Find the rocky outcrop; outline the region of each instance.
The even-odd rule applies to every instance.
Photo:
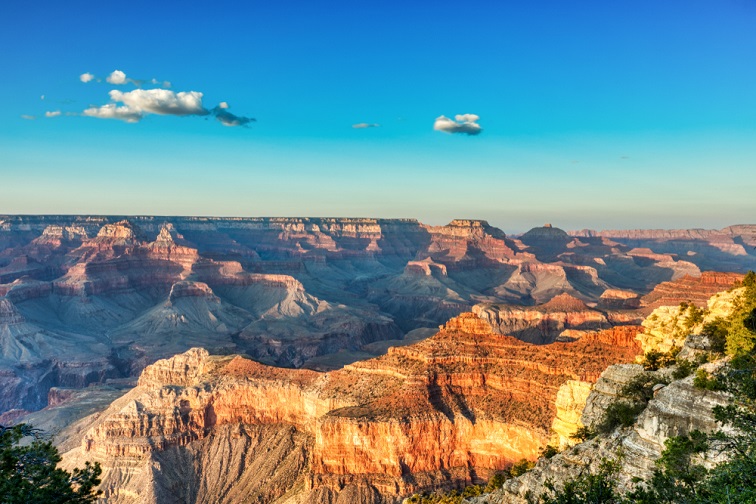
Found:
[[[593,385],[592,383],[588,382],[573,380],[569,380],[562,385],[557,393],[555,402],[556,414],[551,426],[553,434],[550,444],[560,450],[564,449],[577,443],[572,437],[583,424],[581,418],[584,409]]]
[[[642,297],[642,303],[645,307],[652,308],[663,306],[676,306],[683,302],[692,303],[699,307],[705,307],[711,296],[729,289],[736,283],[742,280],[743,275],[735,273],[705,272],[698,276],[687,275],[670,282],[663,282],[659,284],[648,294]]]
[[[630,291],[618,289],[607,289],[600,295],[598,306],[603,309],[607,310],[614,309],[636,309],[640,307],[640,297],[637,293]]]
[[[556,401],[560,388],[570,381],[583,384],[594,381],[608,363],[632,360],[639,347],[616,329],[571,342],[536,347],[493,332],[489,323],[470,312],[448,322],[435,336],[410,346],[392,347],[384,357],[354,363],[329,373],[268,367],[238,356],[214,357],[199,348],[146,367],[136,388],[113,403],[108,410],[91,421],[79,447],[66,454],[69,465],[85,459],[99,460],[105,468],[103,488],[111,502],[155,502],[175,474],[152,471],[156,462],[181,460],[187,468],[208,463],[209,476],[199,473],[182,473],[197,500],[205,503],[218,475],[232,480],[224,468],[242,463],[218,444],[227,442],[227,432],[236,432],[240,443],[277,446],[278,453],[268,464],[272,482],[262,485],[250,472],[234,472],[235,482],[219,502],[227,502],[243,488],[256,483],[267,498],[287,492],[298,502],[334,502],[338,499],[366,499],[370,502],[398,502],[402,497],[423,489],[442,488],[478,481],[522,458],[534,459],[548,440],[558,408],[563,422],[571,421],[581,385],[572,386],[573,397]],[[257,436],[263,431],[276,438],[287,432],[285,445]],[[303,478],[292,477],[293,459],[298,461]]]
[[[599,311],[591,309],[582,301],[566,293],[554,298],[545,304],[534,307],[526,307],[482,304],[474,306],[473,311],[481,318],[489,322],[497,333],[514,336],[524,341],[540,344],[551,343],[566,330],[583,331],[594,331],[609,328],[610,324],[605,314]]]
[[[635,481],[648,479],[655,466],[655,462],[664,449],[664,443],[669,437],[687,434],[694,430],[713,433],[717,428],[712,411],[714,406],[727,404],[727,397],[724,393],[702,390],[692,386],[693,377],[684,379],[675,381],[659,389],[631,428],[617,430],[610,434],[587,441],[556,455],[550,459],[541,459],[534,469],[522,476],[505,482],[502,488],[482,497],[472,498],[468,502],[475,504],[527,504],[526,494],[540,495],[548,481],[558,486],[588,471],[596,472],[603,460],[615,460],[620,466],[616,476],[620,493],[635,487]],[[609,366],[596,384],[588,399],[582,422],[587,425],[592,425],[599,419],[608,403],[615,400],[622,386],[635,376],[642,372],[642,367],[633,365]],[[703,459],[704,466],[710,467],[721,460],[714,451]]]

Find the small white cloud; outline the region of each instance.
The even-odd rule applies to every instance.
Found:
[[[127,81],[126,74],[119,70],[114,70],[106,79],[107,82],[112,84],[119,85],[125,84]]]
[[[45,99],[45,95],[41,95],[40,98],[40,100],[44,100]]]
[[[224,101],[219,103],[218,108],[223,109],[228,109],[229,107],[228,103]]]
[[[55,111],[49,111],[45,112],[45,116],[49,118],[56,117],[61,115],[61,111],[59,110]]]
[[[170,81],[163,81],[162,86],[167,89],[172,87],[172,85]]]
[[[357,129],[375,128],[380,127],[380,124],[374,123],[358,123],[352,125],[352,128]]]
[[[92,74],[87,72],[80,75],[80,81],[84,83],[87,83],[95,79],[95,76]]]
[[[21,117],[22,119],[29,120],[35,120],[36,118],[36,116],[32,115],[22,114]]]
[[[437,118],[434,123],[434,130],[450,133],[458,133],[470,135],[479,135],[482,131],[482,127],[476,122],[479,120],[479,116],[475,114],[457,114],[453,120],[442,115]]]

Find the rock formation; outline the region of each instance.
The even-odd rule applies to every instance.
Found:
[[[171,492],[180,500],[230,502],[246,488],[254,488],[260,502],[389,502],[426,488],[444,488],[478,481],[524,457],[534,459],[548,440],[556,416],[564,423],[573,421],[575,407],[561,390],[572,386],[574,401],[580,401],[582,384],[595,381],[607,364],[632,361],[639,349],[630,335],[640,328],[616,328],[586,336],[575,342],[537,346],[495,333],[489,323],[471,312],[450,320],[435,336],[410,346],[392,347],[383,357],[357,362],[327,373],[269,367],[238,356],[212,356],[198,348],[146,367],[136,387],[114,402],[104,413],[83,421],[89,426],[81,437],[81,444],[66,454],[68,465],[87,459],[100,461],[105,469],[103,487],[110,502],[158,502]],[[245,470],[246,465],[265,468],[265,484],[255,473]],[[214,493],[222,479],[225,493]],[[257,449],[271,454],[265,460]],[[234,446],[247,452],[233,453]]]
[[[611,324],[604,313],[590,308],[582,301],[566,293],[554,298],[545,304],[532,307],[522,307],[502,305],[492,305],[484,304],[476,305],[473,310],[477,315],[490,323],[498,333],[515,336],[524,341],[538,344],[551,343],[568,330],[572,336],[584,334],[589,331],[594,331],[609,328]]]
[[[643,297],[660,282],[678,279],[703,267],[742,271],[751,264],[751,228],[739,225],[720,232],[746,251],[745,255],[730,247],[699,246],[691,256],[670,250],[666,240],[680,241],[677,233],[646,243],[627,243],[600,236],[571,236],[553,226],[536,229],[520,237],[509,236],[482,220],[455,220],[444,226],[429,226],[410,219],[329,218],[236,218],[117,216],[0,216],[0,298],[12,304],[13,315],[0,320],[6,357],[0,363],[0,373],[10,378],[0,385],[0,415],[10,409],[34,410],[44,407],[49,388],[74,383],[85,385],[110,379],[134,377],[153,361],[202,345],[216,353],[243,353],[268,364],[326,370],[380,354],[417,329],[427,331],[466,311],[489,312],[498,331],[540,342],[574,338],[612,325],[637,323],[648,307],[636,308],[630,290]],[[549,301],[565,293],[587,304],[560,315],[549,309]],[[691,231],[685,240],[706,240],[714,236]],[[493,312],[501,313],[502,323],[494,321]]]

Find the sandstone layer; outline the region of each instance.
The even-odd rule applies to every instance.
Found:
[[[563,421],[571,418],[557,397],[561,388],[569,382],[592,383],[609,363],[632,361],[639,350],[634,339],[637,327],[615,328],[586,336],[574,342],[537,346],[495,333],[488,322],[469,312],[451,320],[434,336],[410,346],[391,347],[383,357],[354,363],[328,373],[270,367],[238,356],[212,356],[198,348],[146,367],[135,388],[114,402],[105,412],[82,421],[81,445],[65,454],[69,465],[97,459],[105,468],[103,487],[109,502],[160,502],[170,490],[181,500],[231,502],[245,489],[253,488],[259,502],[399,502],[403,496],[425,489],[448,488],[479,481],[523,458],[534,459],[550,439],[552,423],[561,407]],[[264,486],[256,473],[263,465],[267,474]]]

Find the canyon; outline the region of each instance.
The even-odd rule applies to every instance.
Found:
[[[547,444],[567,449],[598,378],[611,365],[631,362],[650,345],[681,345],[679,335],[668,335],[667,319],[678,323],[681,302],[715,311],[727,298],[709,299],[739,281],[755,261],[753,226],[734,226],[721,231],[565,232],[548,224],[514,237],[480,220],[455,220],[445,226],[429,226],[410,219],[133,217],[89,216],[0,216],[0,423],[30,422],[54,433],[68,468],[95,459],[105,468],[103,489],[109,502],[226,502],[331,503],[397,503],[412,493],[481,482],[523,458],[534,459]]]
[[[611,237],[585,232],[576,237],[549,225],[513,237],[481,220],[455,220],[445,226],[429,226],[412,219],[151,217],[147,216],[0,216],[0,332],[2,336],[0,414],[37,410],[46,406],[48,390],[55,387],[77,388],[136,377],[146,365],[199,345],[215,354],[239,353],[270,365],[327,370],[384,353],[388,347],[413,342],[432,334],[435,328],[463,312],[474,311],[504,332],[538,344],[577,337],[587,331],[640,322],[646,313],[644,299],[659,283],[699,277],[705,268],[745,273],[755,259],[751,226],[734,226],[720,232],[661,233]],[[723,246],[727,239],[738,246]]]
[[[203,457],[217,452],[232,435],[244,446],[272,442],[276,453],[269,461],[272,483],[257,489],[260,502],[399,502],[403,496],[419,491],[482,481],[522,458],[534,459],[550,440],[558,390],[568,380],[593,383],[610,363],[631,362],[640,350],[634,338],[641,328],[634,326],[617,327],[585,336],[576,341],[535,346],[495,332],[489,323],[472,313],[464,313],[448,322],[433,336],[411,346],[391,347],[385,356],[350,364],[339,370],[327,372],[270,367],[239,356],[213,356],[198,348],[145,367],[137,386],[111,404],[104,412],[84,421],[87,427],[68,441],[79,440],[65,455],[68,465],[88,460],[99,461],[105,469],[103,486],[108,502],[165,502],[169,487],[179,501],[206,502],[233,502],[239,488],[249,487],[258,476],[254,471],[235,474],[222,498],[207,491],[213,480],[230,478],[226,471],[207,466],[207,473],[193,475],[194,489],[175,485],[171,471],[155,471],[155,465],[179,464],[197,468]],[[215,463],[225,466],[230,459],[220,456]],[[288,469],[294,458],[298,461],[297,472]]]

